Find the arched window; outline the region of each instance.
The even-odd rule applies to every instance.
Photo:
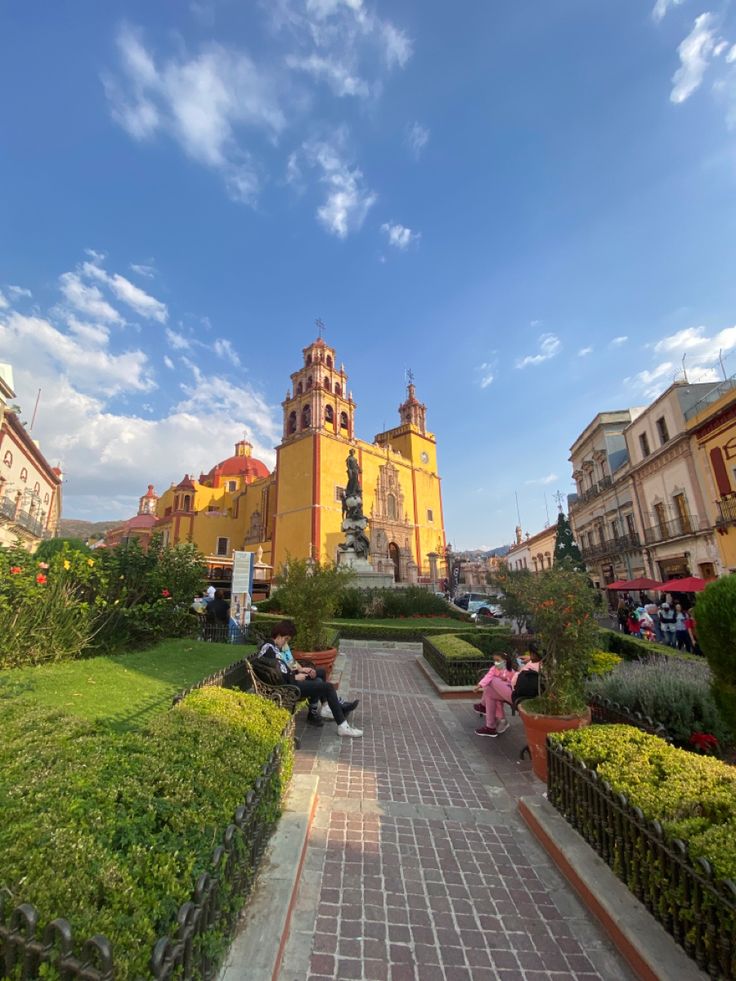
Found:
[[[44,504],[48,504],[49,502],[49,495],[47,492],[44,496]]]
[[[233,480],[231,480],[228,484],[228,491],[233,492],[237,490],[237,481]]]
[[[309,366],[312,364],[312,355],[308,354],[306,358],[306,365]]]
[[[40,495],[40,482],[35,482],[33,490],[34,496],[39,497]]]
[[[386,499],[387,509],[387,514],[388,518],[395,521],[397,516],[396,511],[396,497],[392,494],[388,494]]]
[[[340,384],[336,382],[334,386],[334,392],[336,395],[340,396],[342,395],[342,391],[341,386]]]
[[[340,427],[341,431],[344,430],[347,434],[348,428],[348,417],[346,412],[341,412],[340,417]]]
[[[330,355],[327,355],[326,360],[326,366],[331,369],[333,365],[332,359]]]
[[[5,452],[3,460],[6,467],[11,467],[13,462],[13,456],[10,450]]]
[[[287,428],[287,435],[294,434],[297,430],[297,416],[295,411],[292,411],[289,415],[288,419]]]
[[[334,424],[334,411],[332,407],[328,405],[325,409],[325,422],[333,427]]]
[[[298,382],[297,388],[296,392],[297,396],[302,394],[303,392],[303,386],[302,382]]]
[[[24,482],[27,482],[28,478],[28,473],[27,468],[23,467],[20,472],[20,474],[19,479]]]
[[[325,378],[323,383],[325,390],[329,391],[331,390],[331,386],[329,378]]]
[[[311,424],[311,408],[308,404],[303,407],[302,413],[301,428],[304,429],[309,428]]]
[[[307,386],[306,386],[308,390],[312,388],[313,386],[313,381],[312,376],[309,376],[307,380]]]
[[[183,510],[187,512],[191,510],[191,500],[190,495],[184,495],[183,502]]]
[[[725,465],[721,448],[717,447],[710,451],[711,462],[719,493],[722,497],[731,493],[731,484],[729,475]]]

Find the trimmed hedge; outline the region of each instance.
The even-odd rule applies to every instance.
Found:
[[[647,820],[659,820],[668,838],[678,838],[686,844],[691,859],[704,858],[711,864],[717,877],[736,879],[736,768],[713,758],[701,757],[673,747],[660,738],[646,734],[629,726],[592,726],[551,735],[550,740],[561,745],[610,784],[615,793],[624,793],[632,806],[640,808]]]
[[[703,658],[683,652],[677,650],[668,646],[633,637],[622,632],[605,628],[600,628],[600,645],[603,650],[620,655],[626,660],[638,660],[655,655],[703,663]]]
[[[419,642],[426,636],[452,635],[458,632],[458,627],[446,626],[433,626],[428,623],[408,620],[407,627],[372,624],[368,621],[356,621],[350,624],[330,622],[329,625],[338,631],[341,639],[357,640],[361,639],[372,640]],[[495,628],[486,628],[490,630]]]
[[[279,742],[284,763],[264,795],[258,818],[269,828],[276,822],[292,767],[293,747],[284,733],[289,713],[254,695],[210,687],[189,694],[177,708],[156,719],[146,731],[122,734],[17,700],[2,700],[0,707],[0,862],[2,884],[11,890],[13,906],[27,901],[37,908],[42,926],[60,915],[68,918],[78,940],[101,932],[112,942],[118,981],[150,976],[148,961],[157,938],[174,931],[177,908],[190,898],[197,879],[208,867],[214,847]],[[227,939],[216,924],[203,939],[213,951],[224,952]],[[242,905],[243,897],[231,895],[223,882],[223,906],[234,911]]]
[[[467,686],[477,684],[481,672],[489,666],[491,658],[481,653],[479,649],[458,635],[427,637],[423,638],[423,657],[448,686]]]

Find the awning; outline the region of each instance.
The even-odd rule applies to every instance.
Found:
[[[662,592],[669,592],[692,593],[703,591],[706,587],[707,583],[704,579],[693,576],[688,577],[672,579],[662,584],[659,588]]]
[[[661,584],[655,580],[643,577],[627,581],[617,581],[610,584],[607,588],[611,590],[624,591],[631,590],[638,591],[643,590],[662,589]]]

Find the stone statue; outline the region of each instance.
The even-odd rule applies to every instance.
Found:
[[[348,456],[346,460],[347,472],[347,484],[345,492],[345,498],[348,498],[361,495],[360,482],[359,480],[361,471],[356,457],[354,448],[350,448]]]

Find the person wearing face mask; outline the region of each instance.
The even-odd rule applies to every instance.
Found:
[[[512,702],[513,688],[518,672],[514,669],[514,656],[506,653],[495,653],[493,657],[493,665],[476,687],[476,691],[481,693],[481,701],[473,706],[476,712],[485,716],[485,724],[475,730],[477,735],[482,736],[495,737],[508,729],[509,725],[505,718],[504,705]]]

